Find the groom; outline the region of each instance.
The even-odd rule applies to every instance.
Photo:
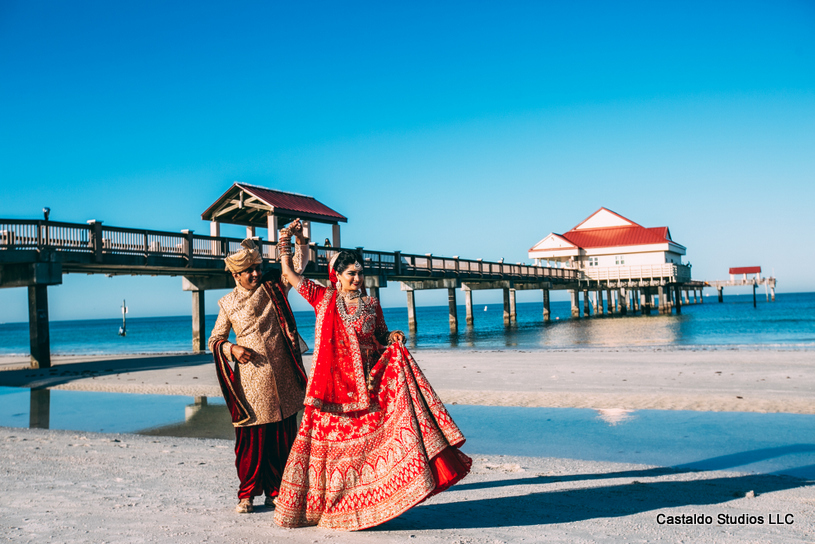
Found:
[[[290,287],[275,269],[262,274],[262,258],[252,239],[243,240],[241,250],[225,259],[226,268],[232,273],[236,284],[234,290],[219,300],[220,311],[209,341],[209,347],[213,354],[220,384],[232,417],[236,435],[236,465],[240,483],[236,512],[249,513],[253,511],[253,497],[265,494],[265,506],[274,507],[273,499],[277,496],[284,467],[297,432],[296,414],[302,409],[307,379],[302,360],[296,324],[286,297]],[[296,267],[302,272],[308,260],[307,240],[302,237],[302,225],[298,219],[289,227],[298,240],[295,257]],[[236,343],[228,341],[230,329],[235,330]]]

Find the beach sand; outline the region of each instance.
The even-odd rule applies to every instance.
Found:
[[[284,530],[273,525],[272,512],[261,507],[252,515],[234,514],[236,482],[232,441],[151,436],[97,434],[49,430],[0,428],[0,537],[16,542],[217,542],[398,542],[491,544],[501,542],[815,542],[815,489],[805,481],[786,477],[719,472],[681,472],[649,466],[563,459],[476,455],[473,473],[465,481],[380,527],[357,534],[311,528]],[[813,357],[811,351],[719,350],[588,350],[531,352],[416,351],[416,359],[447,403],[510,406],[561,406],[601,408],[722,410],[815,413]],[[209,355],[57,358],[53,369],[27,370],[25,358],[0,358],[0,385],[88,390],[214,396],[219,393]],[[659,524],[659,514],[670,516],[701,514],[711,516],[711,524]],[[736,523],[720,525],[718,516],[730,516]]]

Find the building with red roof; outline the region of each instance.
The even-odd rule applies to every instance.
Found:
[[[581,269],[592,277],[594,270],[622,267],[628,268],[669,264],[682,265],[682,256],[686,254],[686,248],[672,240],[668,227],[644,227],[606,208],[601,208],[569,231],[562,234],[552,232],[532,247],[528,254],[537,264],[552,263],[556,266]]]

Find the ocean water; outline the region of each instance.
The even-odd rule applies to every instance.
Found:
[[[752,307],[752,295],[726,295],[722,304],[713,296],[705,297],[705,303],[681,307],[683,314],[615,317],[571,318],[569,302],[551,302],[552,322],[542,323],[542,302],[517,304],[518,323],[509,328],[503,327],[503,308],[501,303],[475,307],[473,329],[466,326],[464,305],[458,307],[459,335],[450,336],[447,307],[417,307],[418,332],[408,338],[409,347],[423,349],[475,349],[480,350],[521,349],[526,350],[636,348],[694,348],[717,349],[753,348],[815,350],[815,293],[777,294],[775,302],[768,302],[760,295],[757,308]],[[50,328],[52,354],[182,353],[191,351],[191,318],[187,316],[128,319],[126,337],[118,336],[120,319],[69,321],[51,321]],[[0,356],[28,354],[28,323],[0,323]],[[302,311],[295,314],[301,335],[311,347],[314,343],[314,312]],[[406,308],[384,308],[384,315],[390,329],[408,330]],[[207,335],[214,324],[216,315],[206,317]]]

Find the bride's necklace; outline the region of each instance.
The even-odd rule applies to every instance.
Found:
[[[360,312],[362,308],[360,291],[338,291],[337,304],[340,310],[340,315],[343,320],[344,321],[349,324],[353,322]],[[349,311],[349,302],[356,301],[353,311]]]

